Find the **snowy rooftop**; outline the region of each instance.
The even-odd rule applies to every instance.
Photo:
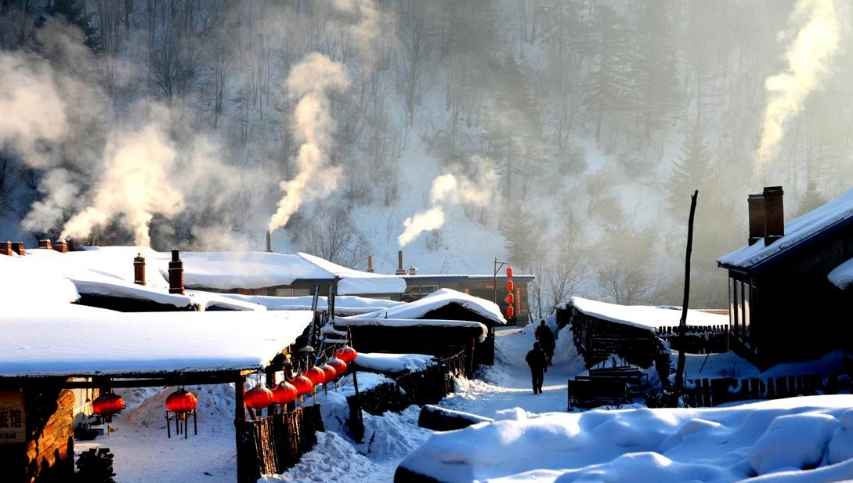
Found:
[[[470,321],[428,319],[411,319],[385,318],[381,317],[375,318],[354,317],[340,317],[335,319],[334,324],[335,327],[360,327],[365,326],[388,327],[434,327],[457,328],[465,328],[478,329],[480,333],[477,339],[481,342],[485,339],[488,333],[487,327],[482,323]]]
[[[223,297],[246,303],[259,304],[270,310],[312,310],[313,296],[289,297],[259,296],[250,296],[235,294],[222,294]],[[353,296],[337,296],[334,298],[336,315],[350,315],[363,314],[375,311],[382,310],[404,304],[404,302]],[[318,310],[328,310],[327,297],[318,297]]]
[[[0,377],[121,375],[251,369],[264,367],[273,357],[294,341],[311,321],[312,315],[308,312],[186,312],[124,313],[67,304],[42,307],[36,311],[22,307],[4,310],[0,317]]]
[[[500,309],[494,302],[453,290],[445,288],[436,291],[418,300],[405,304],[353,317],[354,318],[364,318],[417,319],[425,317],[428,313],[451,304],[457,304],[499,325],[505,325],[507,321],[501,313]]]
[[[674,327],[679,326],[682,312],[681,308],[658,306],[627,306],[590,300],[579,297],[571,297],[571,303],[576,309],[585,314],[613,322],[651,330],[660,327]],[[691,326],[712,326],[728,324],[728,317],[709,312],[693,310],[688,310],[687,324]]]
[[[745,246],[720,258],[718,261],[721,266],[742,268],[750,268],[790,249],[832,227],[847,221],[853,216],[853,190],[852,188],[830,202],[785,224],[785,236],[768,246],[761,241],[749,246]]]

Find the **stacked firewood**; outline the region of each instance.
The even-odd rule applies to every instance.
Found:
[[[81,483],[116,483],[114,479],[115,474],[113,470],[113,455],[108,448],[100,448],[98,449],[91,449],[81,454],[76,463],[77,469],[77,481]]]

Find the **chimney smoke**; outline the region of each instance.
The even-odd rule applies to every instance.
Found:
[[[178,294],[185,295],[183,276],[183,263],[179,255],[179,250],[172,250],[172,258],[169,264],[168,273],[169,271],[169,294]]]
[[[134,259],[133,266],[134,264],[134,283],[142,286],[146,285],[146,263],[145,258],[138,254]]]

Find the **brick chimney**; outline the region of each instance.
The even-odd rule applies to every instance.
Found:
[[[417,275],[418,271],[417,267],[411,264],[408,270],[409,275],[413,275],[411,276]]]
[[[373,257],[374,256],[370,255],[368,257],[368,261],[367,272],[370,273],[375,273],[374,265],[373,261]]]
[[[784,236],[784,221],[783,190],[781,186],[774,186],[772,187],[765,187],[763,192],[765,212],[765,233],[764,239],[765,245],[769,245],[773,243]]]
[[[169,264],[168,273],[169,271],[169,293],[185,295],[183,279],[183,263],[179,257],[179,250],[172,250],[172,258]]]
[[[43,239],[39,241],[39,249],[48,249],[48,250],[52,249],[52,245],[50,240],[48,239]]]
[[[273,252],[272,248],[271,235],[271,231],[267,229],[266,236],[266,252]]]
[[[19,255],[22,256],[26,255],[26,251],[23,242],[16,242],[12,243],[12,250]]]
[[[53,249],[61,253],[67,253],[68,251],[68,243],[64,240],[57,240],[53,245]]]
[[[749,235],[748,242],[751,246],[764,237],[765,233],[765,202],[763,193],[757,194],[750,194],[748,198],[749,220]]]
[[[145,258],[141,256],[140,252],[134,259],[133,266],[134,264],[134,283],[142,286],[146,285],[146,275],[145,271],[146,269],[146,265]]]
[[[0,254],[7,255],[11,255],[13,252],[12,248],[12,244],[9,240],[4,242],[0,242]]]
[[[398,268],[395,273],[395,275],[406,275],[406,271],[403,266],[403,251],[401,250],[399,251],[398,252]]]

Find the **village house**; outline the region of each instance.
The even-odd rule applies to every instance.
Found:
[[[853,348],[847,325],[848,315],[853,305],[850,288],[853,275],[853,190],[849,190],[835,199],[812,211],[785,223],[782,187],[767,187],[760,193],[748,197],[749,229],[748,244],[718,259],[718,266],[728,271],[729,321],[735,344],[733,348],[763,368],[779,362],[812,359],[834,350]]]

